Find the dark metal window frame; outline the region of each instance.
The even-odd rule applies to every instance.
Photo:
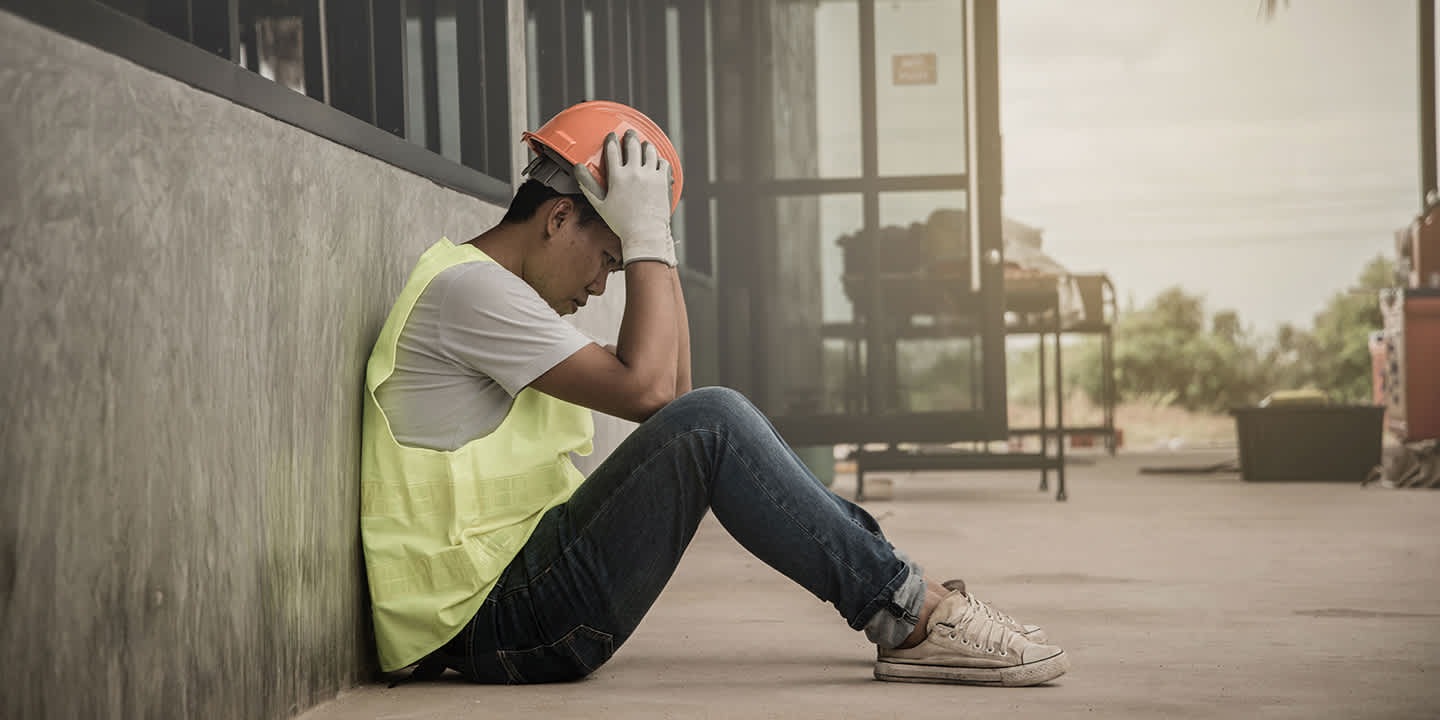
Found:
[[[496,205],[507,206],[513,193],[509,182],[455,162],[308,95],[319,74],[310,61],[310,35],[307,27],[307,94],[301,94],[254,73],[236,62],[241,38],[233,22],[225,40],[232,55],[226,58],[175,35],[183,26],[161,29],[94,0],[0,0],[0,8],[137,64],[325,138],[458,191]],[[394,78],[376,78],[368,69],[365,76],[371,116],[390,126],[394,121],[393,107],[376,111],[374,98],[378,86],[383,97],[396,98]],[[202,0],[210,4],[224,3],[231,18],[235,17],[236,0]],[[508,101],[504,108],[488,108],[487,115],[508,119]],[[487,83],[506,76],[487,67],[484,77]],[[499,162],[506,178],[509,174],[508,149]],[[394,53],[394,39],[378,44],[389,53]],[[397,0],[379,0],[377,8],[400,4]],[[485,132],[486,136],[508,137],[508,132]],[[390,70],[398,76],[403,70],[397,61]],[[371,18],[368,1],[364,11],[367,26]],[[403,120],[403,92],[397,96]],[[508,89],[497,96],[508,98]],[[502,43],[504,32],[495,33]]]

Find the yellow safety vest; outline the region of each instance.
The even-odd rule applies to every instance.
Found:
[[[591,453],[594,423],[588,410],[529,388],[522,391],[497,430],[448,453],[398,444],[375,398],[375,390],[393,373],[397,340],[420,294],[439,273],[458,264],[494,261],[477,248],[441,240],[424,253],[391,311],[368,360],[361,462],[361,528],[381,669],[388,671],[408,666],[450,640],[472,618],[505,569],[531,535],[545,511],[567,500],[585,478],[570,461],[569,452]]]

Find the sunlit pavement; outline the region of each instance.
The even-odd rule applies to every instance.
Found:
[[[1223,452],[1078,456],[1070,467],[1068,503],[1037,491],[1038,472],[898,474],[892,500],[866,502],[896,545],[905,549],[936,579],[963,577],[977,595],[1029,623],[1041,624],[1072,655],[1072,672],[1047,686],[1013,689],[883,683],[871,679],[873,649],[830,608],[747,554],[711,518],[703,525],[671,584],[635,635],[608,664],[582,682],[549,686],[496,687],[467,685],[452,675],[439,682],[356,688],[302,716],[308,720],[383,718],[531,717],[1017,718],[1079,716],[1137,718],[1422,718],[1440,715],[1440,491],[1399,491],[1332,483],[1253,484],[1232,475],[1140,475],[1144,465],[1203,465],[1227,458]],[[852,494],[853,476],[840,476],[834,489]]]

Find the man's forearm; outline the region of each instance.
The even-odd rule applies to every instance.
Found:
[[[690,336],[688,322],[688,316],[678,269],[676,267],[671,273],[676,308],[678,337],[677,344],[676,397],[688,392],[692,389],[691,369]]]
[[[625,271],[627,297],[617,344],[617,357],[636,374],[637,390],[653,400],[655,408],[663,407],[673,396],[676,383],[678,344],[677,333],[679,322],[676,317],[673,279],[674,271],[659,262],[636,262],[627,266]]]

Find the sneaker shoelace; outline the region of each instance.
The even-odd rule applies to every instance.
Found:
[[[951,590],[958,590],[976,602],[987,616],[1002,623],[1010,625],[1016,628],[1023,627],[1014,618],[1000,611],[1000,610],[974,598],[967,591],[963,580],[950,580],[943,584],[945,588]]]
[[[985,615],[1001,623],[1018,627],[1019,623],[1014,618],[983,602],[977,599],[972,596],[968,596],[972,602],[978,605],[978,606]]]
[[[994,611],[982,601],[967,593],[967,603],[958,613],[947,620],[946,624],[952,627],[949,633],[951,640],[958,640],[975,649],[1008,657],[1011,636],[1017,634],[1001,619],[1005,616]]]

